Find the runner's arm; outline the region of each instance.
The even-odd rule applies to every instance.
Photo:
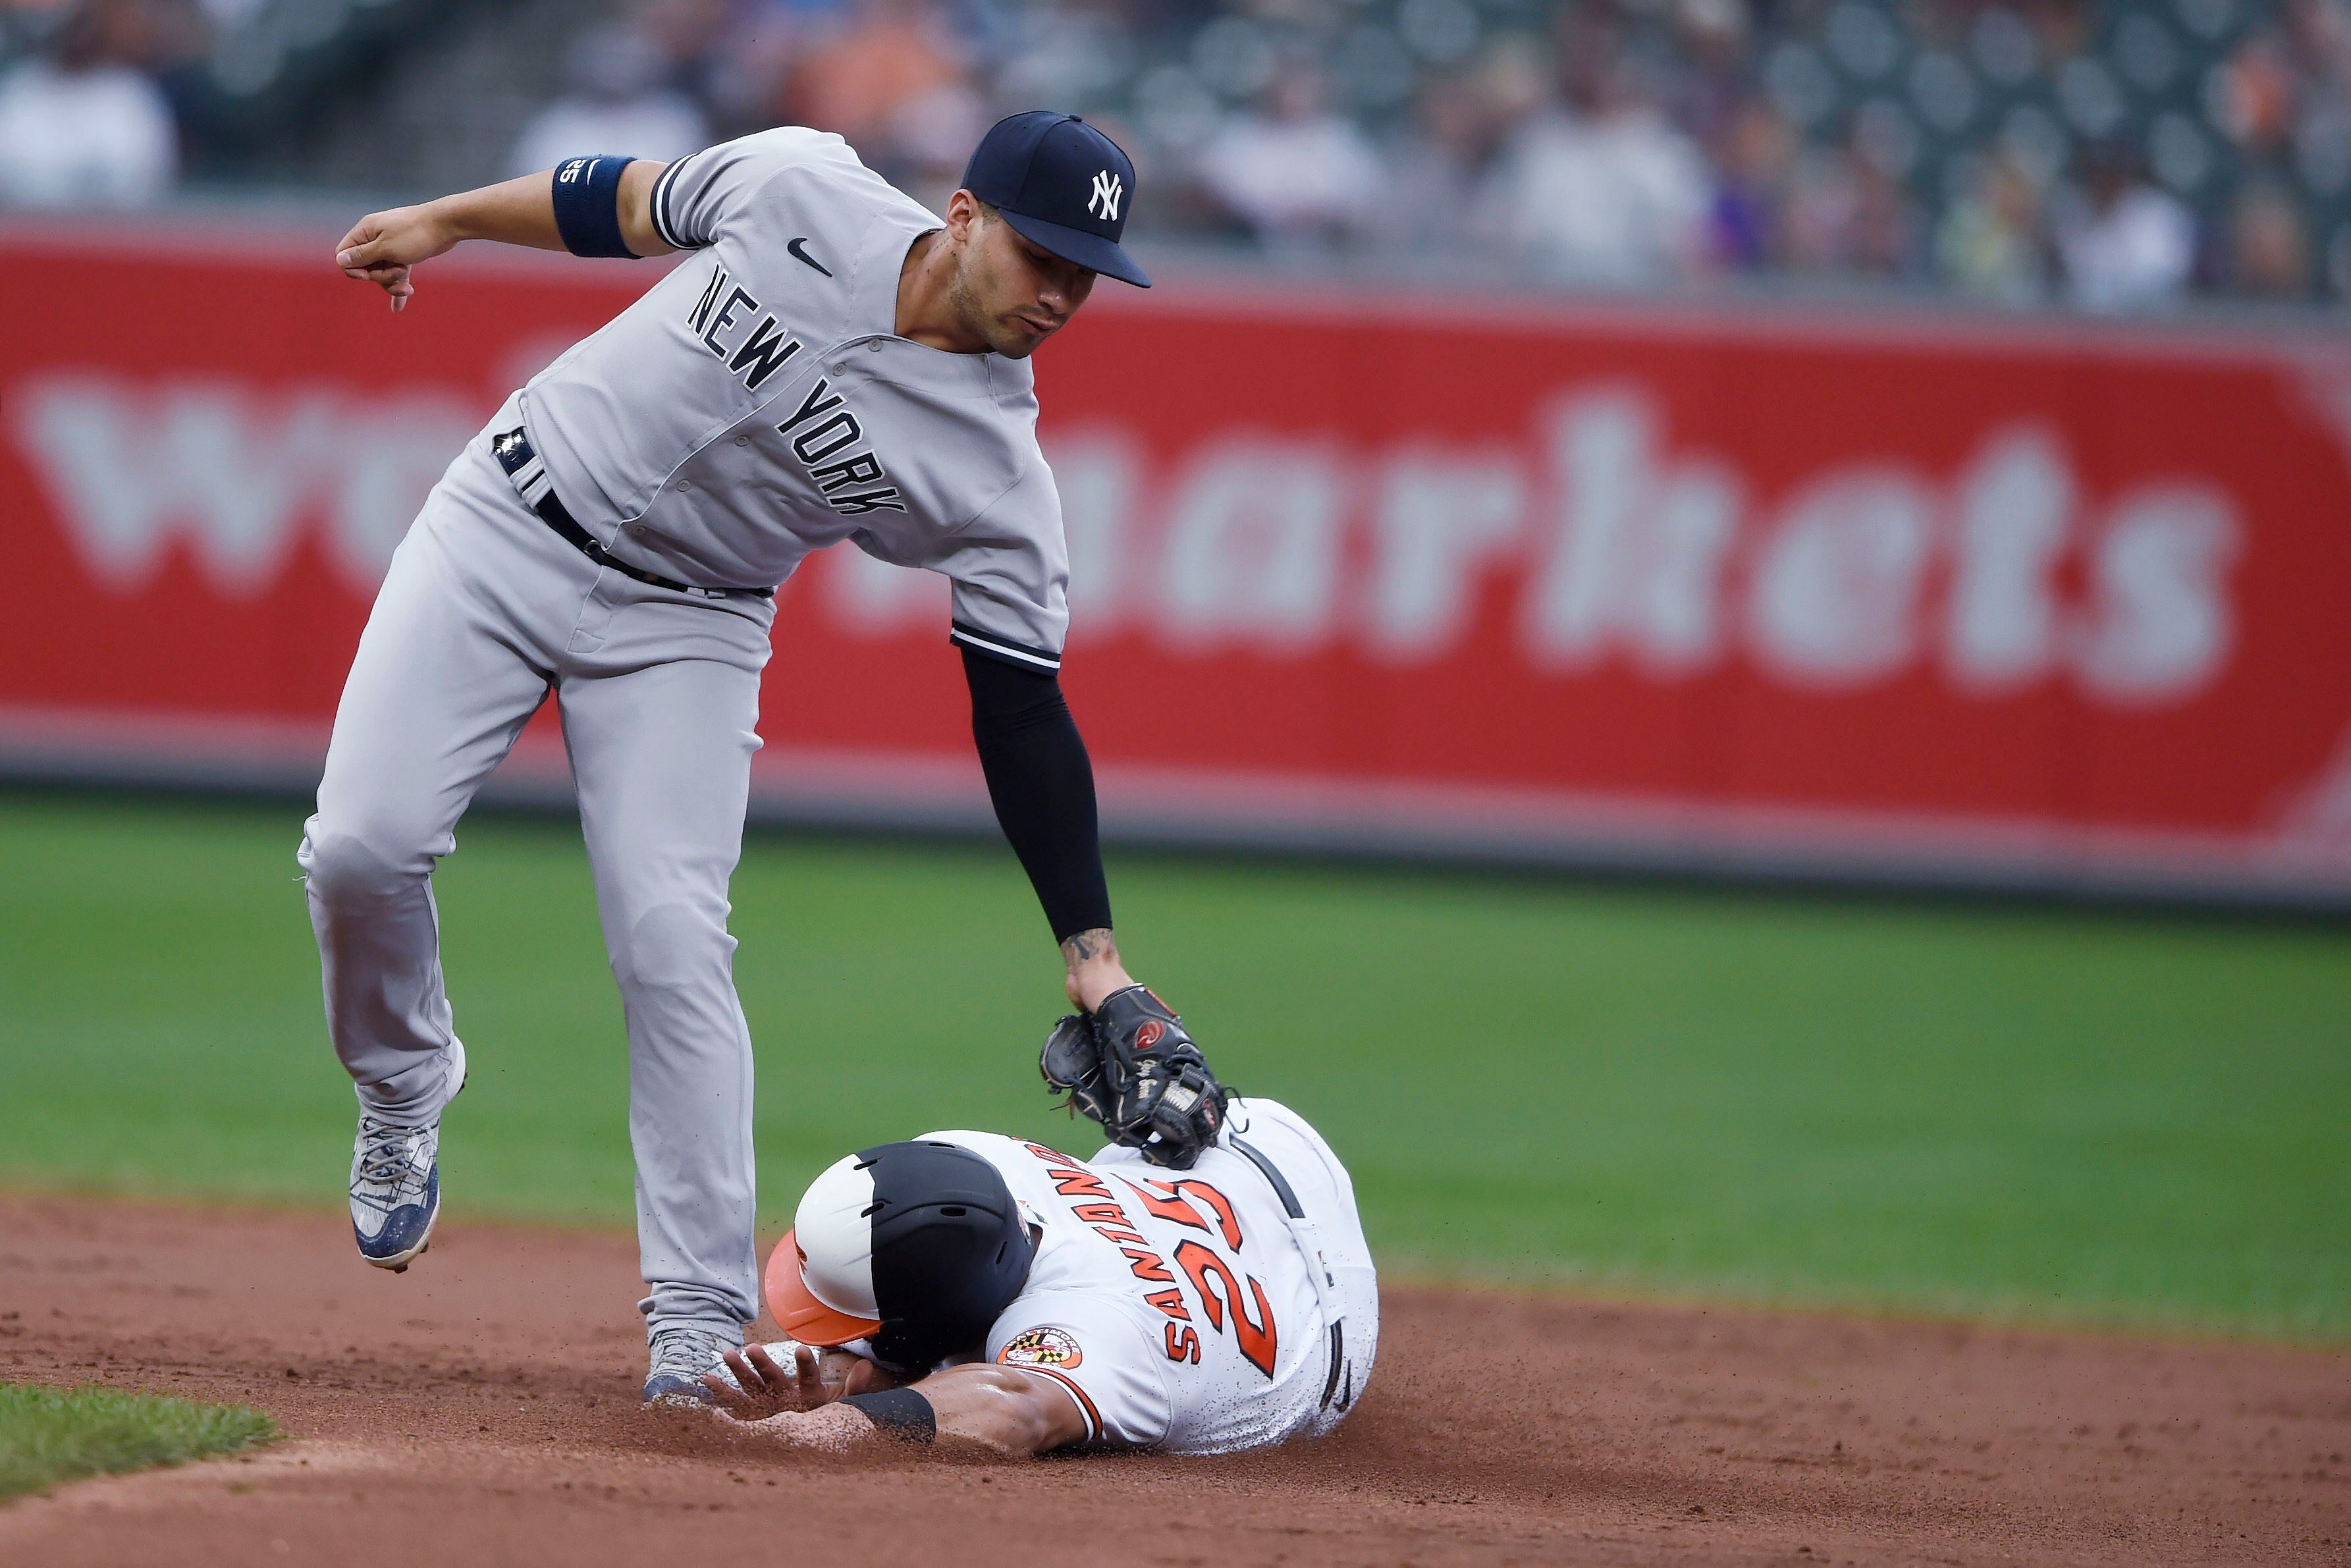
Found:
[[[545,171],[414,205],[370,214],[359,220],[338,244],[336,263],[350,278],[374,282],[391,296],[392,309],[399,311],[415,290],[411,269],[467,240],[476,239],[548,250],[567,248],[555,215],[552,171]],[[651,202],[655,181],[667,165],[638,159],[623,167],[618,187],[618,216],[623,242],[640,257],[665,254],[674,248],[661,239],[653,222]]]
[[[938,1444],[981,1448],[1005,1457],[1030,1457],[1085,1440],[1089,1427],[1072,1396],[1050,1377],[1016,1367],[974,1362],[944,1369],[911,1385],[929,1404]],[[854,1404],[833,1401],[817,1408],[788,1412],[749,1424],[792,1447],[835,1452],[897,1440]]]
[[[1012,1457],[1034,1456],[1083,1440],[1088,1427],[1071,1394],[1048,1376],[1011,1366],[975,1362],[945,1369],[913,1385],[932,1403],[940,1439],[973,1444]]]

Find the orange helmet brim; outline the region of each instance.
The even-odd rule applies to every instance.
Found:
[[[803,1258],[793,1232],[788,1232],[772,1252],[764,1274],[765,1297],[771,1315],[789,1336],[798,1343],[819,1346],[834,1346],[873,1335],[882,1326],[880,1320],[854,1316],[828,1306],[810,1291],[802,1273]]]

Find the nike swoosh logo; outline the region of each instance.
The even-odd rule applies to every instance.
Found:
[[[829,277],[835,276],[804,249],[805,236],[792,238],[788,244],[788,249],[794,257]]]

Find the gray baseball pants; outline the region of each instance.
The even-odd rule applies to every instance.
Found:
[[[473,796],[550,691],[558,701],[610,960],[623,1002],[631,1054],[631,1129],[648,1331],[681,1322],[733,1332],[757,1316],[751,1040],[732,978],[728,881],[740,854],[761,673],[768,657],[774,601],[745,595],[707,601],[642,583],[588,560],[523,505],[489,453],[486,431],[450,466],[393,556],[341,695],[319,800],[298,854],[321,957],[328,1031],[364,1107],[389,1120],[429,1121],[452,1099],[452,1009],[444,989],[431,874]]]

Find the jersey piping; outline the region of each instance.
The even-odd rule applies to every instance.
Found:
[[[657,179],[650,203],[650,213],[657,235],[666,244],[678,250],[699,248],[678,237],[668,220],[670,193],[677,178],[693,155],[689,154],[671,162]]]
[[[1049,651],[1015,643],[960,621],[951,622],[950,641],[1004,661],[1049,672],[1059,672],[1061,659]]]
[[[1074,1401],[1086,1425],[1085,1442],[1102,1441],[1103,1431],[1101,1416],[1092,1400],[1072,1378],[1056,1369],[1029,1364],[1019,1369],[1024,1372],[1049,1377],[1061,1386]]]

